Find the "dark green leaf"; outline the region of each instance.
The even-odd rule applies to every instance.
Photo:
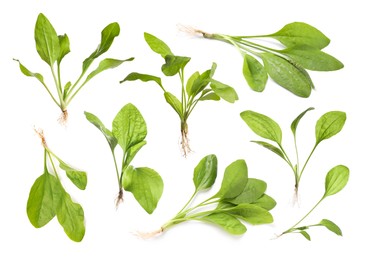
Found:
[[[122,148],[125,153],[131,147],[143,141],[147,134],[147,129],[146,124],[144,119],[137,108],[133,104],[129,103],[122,108],[115,117],[113,121],[112,132],[113,136],[117,139],[118,143]]]
[[[214,183],[216,179],[217,175],[217,157],[214,155],[209,155],[205,157],[204,157],[195,168],[194,171],[194,175],[193,179],[195,186],[196,192],[210,188]]]
[[[332,232],[339,236],[342,236],[342,232],[340,228],[333,222],[329,220],[325,219],[324,219],[318,224],[325,227]]]
[[[162,87],[161,78],[154,76],[146,74],[135,73],[135,72],[133,73],[131,73],[124,79],[119,82],[122,83],[126,81],[131,81],[140,80],[144,82],[153,81],[157,83],[158,85]]]
[[[246,186],[242,193],[233,199],[230,199],[229,202],[236,205],[241,204],[248,203],[252,203],[259,199],[264,193],[266,191],[267,185],[264,181],[256,179],[250,178],[249,178]]]
[[[38,16],[35,27],[35,33],[34,33],[36,44],[36,48],[42,60],[43,60],[51,66],[53,65],[55,61],[59,58],[60,54],[60,48],[59,39],[55,30],[52,25],[46,17],[41,13]]]
[[[152,169],[144,167],[145,168],[134,168],[129,166],[123,176],[123,186],[126,191],[132,192],[135,198],[144,209],[147,213],[151,214],[156,208],[161,196],[163,192],[163,183],[162,179],[159,174]]]
[[[296,130],[299,123],[299,122],[308,111],[313,110],[315,109],[312,107],[311,107],[309,108],[304,111],[299,115],[294,120],[291,125],[291,129],[294,136],[296,135]]]
[[[316,134],[316,142],[317,144],[324,140],[329,138],[335,135],[341,131],[345,123],[346,119],[346,114],[345,112],[337,111],[331,111],[327,113],[326,113],[320,117],[316,124],[315,130]]]
[[[242,71],[245,78],[248,84],[254,91],[261,92],[265,89],[265,87],[268,77],[267,73],[265,70],[263,65],[255,58],[250,55],[246,54],[244,56],[243,65],[243,69]]]
[[[222,200],[226,200],[234,198],[238,196],[244,189],[247,183],[248,179],[248,172],[246,162],[243,160],[237,160],[229,165],[225,170],[220,190],[214,197],[220,198]]]
[[[260,207],[253,204],[240,204],[235,207],[229,211],[226,211],[227,213],[238,217],[249,223],[254,225],[261,224],[266,224],[271,223],[273,222],[273,218],[271,214],[265,209]]]
[[[243,119],[253,132],[262,137],[273,141],[277,143],[277,144],[281,144],[282,138],[282,133],[281,129],[277,123],[275,121],[268,117],[262,114],[252,111],[248,110],[243,112],[240,115],[242,119]]]
[[[200,218],[200,220],[215,224],[221,227],[226,231],[231,234],[235,235],[239,235],[244,234],[247,230],[245,226],[235,217],[227,214],[225,213],[213,213],[211,214]]]
[[[275,33],[270,35],[272,37],[278,40],[287,47],[291,47],[297,45],[307,45],[312,46],[319,49],[322,49],[328,45],[330,41],[323,33],[314,27],[305,23],[301,22],[294,22],[284,26],[282,29]]]
[[[216,94],[228,102],[233,103],[237,100],[238,100],[238,96],[235,90],[231,87],[216,80],[212,79],[210,81],[210,86],[215,93]]]
[[[174,55],[171,51],[169,47],[161,40],[154,36],[150,34],[145,32],[144,35],[145,40],[151,49],[158,54],[159,54],[164,58],[168,55]]]
[[[183,70],[186,65],[190,60],[190,58],[188,57],[176,56],[170,55],[166,55],[165,58],[165,64],[161,66],[163,67],[161,69],[163,73],[167,76],[173,76],[177,74],[180,70]]]
[[[298,45],[293,47],[282,50],[281,53],[285,54],[289,57],[296,63],[306,69],[316,71],[330,71],[339,70],[345,66],[338,60],[332,56],[322,51],[317,48],[305,45]]]
[[[108,69],[116,68],[117,67],[123,63],[127,61],[131,61],[135,59],[134,58],[130,58],[125,60],[120,60],[108,58],[106,58],[100,62],[98,67],[88,75],[85,81],[85,83],[87,82],[95,76],[100,73]]]
[[[70,239],[76,242],[80,242],[83,238],[85,233],[84,214],[83,208],[77,203],[73,202],[69,194],[63,189],[60,205],[57,211],[57,218],[60,224],[64,229],[64,231]]]
[[[113,152],[118,142],[116,138],[113,135],[111,131],[107,129],[97,116],[94,115],[88,112],[84,112],[85,115],[88,121],[94,125],[102,132],[106,139],[111,149]]]
[[[182,103],[172,94],[169,92],[165,92],[164,95],[166,101],[176,112],[180,117],[180,118],[183,117],[182,107]]]
[[[81,171],[73,168],[66,164],[62,161],[58,161],[60,162],[60,168],[64,170],[66,172],[67,176],[79,189],[84,190],[85,190],[87,183],[87,175],[85,171]]]
[[[187,81],[186,86],[186,92],[188,96],[191,96],[192,95],[192,91],[191,90],[193,85],[195,81],[200,75],[200,73],[198,72],[194,72],[196,73],[193,73]]]
[[[261,55],[262,61],[263,59],[265,69],[272,79],[278,84],[294,94],[300,97],[304,97],[305,98],[310,96],[313,84],[308,75],[304,71],[294,64],[282,57],[269,53],[262,53]]]
[[[84,74],[86,70],[87,70],[94,60],[104,53],[109,49],[113,42],[114,38],[118,36],[120,32],[120,28],[118,23],[115,22],[108,25],[102,30],[101,35],[101,41],[97,48],[88,58],[84,60],[82,68]]]
[[[264,195],[259,198],[259,199],[252,203],[253,204],[258,206],[267,210],[269,210],[273,209],[276,205],[276,201],[271,197],[265,194]]]
[[[27,203],[27,214],[30,221],[33,226],[37,228],[43,227],[45,225],[56,215],[56,211],[60,201],[61,193],[61,187],[59,181],[52,175],[45,171],[45,173],[38,177],[32,186]]]
[[[311,241],[311,237],[310,236],[307,232],[302,230],[303,231],[298,232],[305,237],[308,241]]]
[[[264,147],[265,148],[273,152],[285,160],[286,160],[286,159],[282,151],[278,148],[273,145],[263,141],[251,141],[253,142]]]
[[[38,73],[34,73],[30,71],[24,66],[20,63],[20,61],[15,59],[15,62],[16,60],[19,64],[19,67],[22,73],[26,76],[30,77],[34,77],[40,81],[43,85],[45,85],[43,76],[42,75]]]
[[[58,36],[59,40],[60,49],[59,58],[58,56],[57,60],[59,66],[61,62],[65,55],[67,55],[70,51],[70,44],[68,36],[65,33],[64,35],[60,35]]]
[[[342,165],[338,165],[331,169],[328,173],[326,177],[325,184],[325,191],[324,198],[335,194],[342,190],[346,185],[348,181],[349,177],[349,170],[346,166]]]
[[[137,153],[146,143],[146,141],[141,141],[143,142],[138,143],[135,145],[131,147],[127,150],[126,156],[125,167],[129,166],[131,162]]]

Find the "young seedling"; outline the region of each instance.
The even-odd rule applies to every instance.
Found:
[[[254,225],[272,223],[274,217],[268,211],[275,207],[276,203],[271,197],[265,194],[267,186],[264,181],[256,179],[248,178],[248,172],[245,160],[238,160],[230,164],[225,170],[222,182],[221,187],[217,193],[211,197],[194,206],[189,207],[198,193],[210,189],[215,182],[217,175],[217,157],[214,155],[208,155],[201,160],[194,170],[193,180],[195,188],[194,192],[188,201],[184,206],[177,214],[177,215],[163,225],[158,231],[150,233],[139,233],[144,238],[148,238],[161,233],[178,224],[187,221],[194,220],[208,223],[219,226],[227,232],[234,235],[242,235],[247,231],[246,226],[240,221],[242,220]],[[208,209],[211,206],[215,208]]]
[[[237,94],[233,88],[216,80],[213,78],[217,64],[213,63],[212,68],[202,73],[196,72],[191,75],[185,84],[184,70],[186,65],[190,61],[190,57],[176,56],[174,55],[169,47],[161,40],[151,34],[145,33],[144,36],[147,43],[152,50],[163,57],[165,61],[161,68],[162,71],[165,76],[172,76],[179,75],[181,88],[180,95],[180,99],[164,88],[162,83],[161,78],[147,74],[135,73],[136,72],[130,74],[120,82],[140,80],[145,82],[152,81],[158,84],[163,91],[166,102],[173,108],[180,118],[181,132],[181,147],[185,158],[190,151],[188,135],[188,124],[187,122],[190,115],[199,101],[212,100],[219,101],[221,98],[233,104],[238,98]]]
[[[197,30],[193,30],[194,33],[198,33],[205,38],[223,41],[232,45],[240,52],[243,58],[243,64],[242,71],[243,75],[251,89],[258,92],[262,92],[265,88],[269,75],[276,83],[297,96],[305,98],[309,97],[314,86],[310,76],[306,70],[317,71],[333,71],[343,68],[343,64],[338,60],[332,56],[322,51],[322,49],[329,45],[330,41],[321,31],[312,26],[302,22],[294,22],[284,26],[283,28],[276,32],[271,34],[251,36],[233,36],[222,34],[212,34]],[[282,47],[281,48],[269,47],[271,41],[258,41],[269,38],[278,41]]]
[[[67,164],[54,154],[48,147],[43,134],[42,131],[36,131],[41,138],[44,149],[44,173],[36,179],[30,191],[27,203],[27,215],[32,225],[37,228],[41,228],[51,221],[56,216],[60,224],[64,229],[64,231],[70,239],[76,242],[80,242],[83,238],[85,233],[84,212],[80,204],[74,202],[69,194],[62,185],[56,166],[55,161],[58,161],[60,169],[66,172],[66,176],[70,179],[75,186],[82,190],[86,189],[87,181],[87,177],[86,172],[78,170]]]
[[[36,44],[37,51],[41,59],[47,63],[50,68],[53,80],[56,88],[58,99],[55,96],[44,80],[44,77],[39,73],[30,72],[20,61],[15,59],[19,64],[20,70],[25,76],[34,77],[41,83],[57,106],[61,109],[62,113],[60,118],[60,122],[66,122],[68,116],[67,107],[77,94],[87,82],[100,73],[108,69],[114,68],[120,65],[124,62],[133,60],[133,58],[122,60],[107,58],[101,61],[96,69],[90,72],[88,76],[84,77],[86,74],[93,61],[103,54],[108,51],[113,42],[114,38],[118,36],[120,32],[119,24],[115,22],[110,24],[103,29],[101,33],[101,41],[96,50],[87,58],[83,61],[81,74],[74,83],[68,81],[66,84],[61,77],[61,63],[63,59],[70,51],[70,45],[68,36],[66,34],[62,35],[58,35],[50,22],[43,13],[39,14],[36,22],[34,35]]]
[[[127,104],[118,112],[112,124],[112,131],[108,130],[100,120],[93,114],[85,112],[87,120],[98,128],[105,137],[109,145],[113,158],[118,182],[119,192],[116,201],[116,208],[123,200],[123,190],[132,192],[135,198],[145,211],[150,214],[154,211],[163,192],[163,183],[162,179],[158,173],[152,169],[145,167],[134,168],[130,164],[138,152],[146,143],[145,138],[147,134],[147,129],[145,121],[137,108],[131,104]],[[121,168],[119,171],[116,159],[115,150],[117,144],[121,147],[123,152]]]
[[[335,135],[341,131],[346,121],[346,113],[339,111],[334,111],[328,112],[321,116],[318,120],[315,127],[315,133],[316,139],[313,147],[303,166],[301,166],[298,153],[298,149],[296,135],[297,126],[304,115],[309,111],[315,109],[311,107],[303,112],[292,122],[291,127],[295,149],[296,164],[292,162],[284,149],[282,145],[282,131],[278,124],[272,119],[262,114],[250,110],[242,112],[240,115],[241,117],[254,133],[264,138],[276,143],[276,146],[263,141],[251,141],[266,148],[278,155],[289,165],[293,172],[295,180],[295,202],[297,201],[299,185],[303,173],[309,161],[315,150],[321,142]]]
[[[304,236],[307,240],[311,240],[310,236],[306,230],[312,227],[322,226],[326,228],[337,235],[342,236],[342,232],[340,228],[333,222],[329,220],[325,219],[321,220],[318,224],[309,225],[305,226],[298,226],[326,197],[333,195],[337,193],[343,189],[347,183],[349,178],[349,170],[346,166],[338,165],[331,169],[328,173],[325,180],[325,191],[323,197],[319,201],[303,218],[290,228],[282,233],[280,236],[287,234],[294,233],[298,233]]]

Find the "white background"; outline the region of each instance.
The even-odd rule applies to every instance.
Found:
[[[14,0],[3,2],[0,11],[1,44],[0,53],[1,96],[0,109],[1,116],[0,141],[1,158],[0,181],[0,259],[88,259],[189,259],[209,258],[306,259],[313,257],[328,259],[365,259],[365,204],[365,129],[366,94],[365,73],[366,15],[360,1],[192,1],[111,1],[52,1]],[[178,31],[177,24],[189,25],[206,31],[238,35],[265,34],[275,32],[286,24],[295,21],[302,21],[317,27],[331,39],[331,44],[324,50],[342,61],[346,68],[335,72],[309,72],[317,88],[307,100],[296,97],[269,80],[265,91],[259,94],[251,91],[244,81],[241,71],[241,57],[234,48],[223,43],[200,39]],[[279,205],[272,211],[274,223],[270,225],[256,226],[247,225],[247,233],[239,237],[234,237],[215,227],[201,223],[189,222],[174,227],[161,236],[145,241],[133,235],[135,231],[153,231],[169,219],[182,207],[193,191],[192,177],[193,169],[202,157],[212,153],[218,156],[219,165],[217,181],[213,189],[197,199],[206,198],[218,190],[226,166],[237,159],[246,159],[250,176],[265,180],[268,184],[267,193],[276,199]],[[179,148],[179,122],[177,116],[164,100],[161,90],[155,84],[136,82],[119,85],[119,81],[132,71],[160,75],[161,57],[150,50],[142,38],[145,30],[164,40],[176,55],[193,57],[187,68],[187,75],[210,68],[214,60],[218,65],[215,78],[234,87],[241,99],[233,105],[223,101],[199,103],[189,120],[191,145],[194,152],[186,159],[182,157]],[[60,112],[36,79],[23,76],[13,58],[19,59],[32,71],[41,72],[50,83],[48,66],[37,55],[33,36],[35,21],[40,11],[47,16],[59,34],[67,33],[71,42],[71,52],[63,61],[63,79],[74,81],[80,72],[82,61],[94,51],[100,39],[100,32],[108,23],[116,21],[121,25],[121,34],[116,39],[106,57],[124,59],[133,56],[136,60],[101,74],[88,83],[69,106],[70,119],[65,128],[57,122]],[[150,216],[142,210],[130,193],[125,193],[125,202],[116,210],[113,201],[118,192],[113,163],[107,143],[101,133],[85,119],[83,112],[88,111],[98,115],[109,128],[115,115],[128,102],[134,103],[144,116],[148,127],[147,145],[142,149],[133,162],[133,166],[147,166],[159,171],[165,183],[164,192],[155,212]],[[43,149],[33,127],[43,129],[50,148],[65,161],[88,172],[88,185],[86,191],[80,191],[63,179],[68,191],[84,207],[86,222],[86,235],[80,244],[69,240],[55,218],[42,229],[35,229],[27,219],[26,204],[30,188],[43,169]],[[284,145],[291,155],[293,147],[289,125],[298,114],[310,106],[317,108],[306,115],[299,125],[300,156],[303,161],[314,144],[314,125],[321,115],[334,109],[347,112],[347,123],[340,134],[320,144],[303,177],[300,190],[300,206],[292,207],[293,177],[289,167],[275,155],[249,141],[257,138],[239,117],[239,113],[248,109],[268,115],[277,121],[283,128]],[[325,200],[303,224],[317,223],[323,218],[331,219],[341,227],[344,236],[339,238],[322,227],[309,230],[312,239],[311,243],[299,235],[289,235],[276,239],[272,238],[292,225],[313,206],[323,194],[325,174],[338,163],[350,167],[350,181],[342,192]],[[179,80],[163,78],[166,89],[179,94]]]

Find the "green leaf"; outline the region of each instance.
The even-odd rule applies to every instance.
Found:
[[[349,170],[346,166],[342,165],[338,165],[331,169],[328,173],[326,177],[325,184],[325,191],[324,198],[335,194],[342,190],[346,185],[348,181],[349,177]]]
[[[342,232],[340,228],[333,222],[329,220],[325,219],[324,219],[318,224],[325,227],[332,232],[339,236],[342,236]]]
[[[66,98],[68,93],[71,86],[72,85],[70,81],[66,83],[63,89],[64,89],[63,94],[63,98],[65,99]]]
[[[250,204],[256,205],[267,210],[269,210],[273,209],[276,205],[276,201],[271,197],[266,194],[263,194],[259,199],[252,203]]]
[[[60,168],[65,171],[67,176],[73,183],[75,185],[80,189],[83,190],[85,190],[87,183],[87,175],[85,171],[81,171],[73,168],[62,161],[58,161],[60,162]]]
[[[172,94],[169,92],[164,92],[164,96],[166,101],[176,112],[180,117],[180,118],[183,117],[182,107],[182,103]]]
[[[235,235],[239,235],[244,234],[247,230],[245,226],[235,217],[225,213],[213,213],[208,215],[201,218],[200,219],[200,220],[218,225],[219,226],[229,233]]]
[[[311,237],[310,236],[306,231],[302,230],[303,231],[298,232],[305,237],[308,241],[311,241]]]
[[[284,27],[277,32],[273,34],[269,35],[269,36],[274,38],[281,42],[284,46],[291,47],[297,45],[307,45],[312,46],[319,49],[322,49],[328,45],[330,41],[323,33],[314,27],[305,23],[301,22],[294,22],[284,26]]]
[[[298,45],[293,47],[282,50],[280,52],[288,56],[295,62],[304,68],[309,70],[318,71],[333,71],[341,69],[345,66],[338,60],[332,56],[322,51],[317,48],[305,45]]]
[[[58,36],[55,30],[49,20],[41,13],[38,16],[36,23],[34,35],[36,43],[36,48],[38,53],[42,60],[43,60],[51,66],[53,65],[55,61],[59,58],[60,54],[60,45]]]
[[[186,65],[190,60],[190,58],[188,57],[176,56],[170,55],[166,55],[165,58],[165,64],[161,66],[163,67],[161,69],[163,73],[167,76],[173,76],[177,74],[180,70],[183,70]]]
[[[195,97],[197,95],[205,89],[205,88],[209,83],[211,78],[210,77],[211,70],[207,70],[194,80],[194,81],[191,88],[191,96]]]
[[[216,94],[212,92],[211,92],[207,94],[206,94],[199,98],[200,101],[204,101],[208,100],[219,101],[220,99],[220,97]]]
[[[171,51],[169,47],[161,40],[153,35],[145,32],[144,35],[145,40],[151,49],[158,54],[159,54],[164,58],[168,55],[174,55]]]
[[[253,204],[241,204],[228,211],[226,211],[227,213],[238,217],[249,223],[254,225],[271,223],[273,222],[273,218],[272,216],[267,210]]]
[[[135,73],[131,73],[124,79],[119,82],[122,83],[126,81],[131,81],[140,80],[144,82],[153,81],[157,83],[158,85],[162,87],[162,85],[161,78],[154,76],[146,74],[142,74],[134,72]]]
[[[111,131],[107,129],[97,116],[96,116],[93,114],[88,112],[84,112],[85,115],[88,121],[97,127],[102,133],[105,137],[111,149],[113,152],[118,142],[116,138],[113,135]]]
[[[23,66],[19,60],[13,59],[19,63],[19,67],[22,73],[26,76],[30,77],[34,77],[40,81],[43,85],[45,85],[43,76],[42,75],[38,73],[34,73],[30,71],[24,66]]]
[[[186,92],[188,96],[191,96],[192,94],[192,87],[195,81],[200,75],[200,73],[198,72],[194,72],[196,73],[193,73],[187,81],[186,84]]]
[[[147,129],[146,124],[144,119],[137,108],[133,104],[129,103],[122,108],[115,117],[113,121],[112,132],[113,136],[117,139],[118,143],[122,148],[125,153],[131,147],[143,141],[147,134]]]
[[[123,63],[127,61],[131,61],[135,59],[134,58],[130,58],[125,60],[120,60],[108,58],[106,58],[100,62],[98,67],[88,75],[85,81],[85,83],[87,82],[95,76],[100,73],[108,69],[116,68],[117,67]]]
[[[195,187],[196,192],[210,188],[215,182],[217,175],[217,158],[216,156],[212,154],[204,157],[195,168],[194,171],[194,175],[193,179]]]
[[[235,90],[231,87],[216,80],[212,79],[210,81],[211,84],[210,85],[211,89],[215,92],[215,94],[222,98],[228,102],[233,103],[237,100],[238,100],[238,96]]]
[[[283,152],[278,148],[273,145],[263,141],[250,141],[252,142],[262,146],[267,149],[273,152],[279,156],[283,159],[286,160],[286,159]]]
[[[267,72],[265,70],[263,65],[255,58],[250,55],[245,54],[244,57],[243,63],[243,67],[242,71],[247,83],[251,88],[253,90],[258,92],[262,92],[265,88],[266,83],[268,78]]]
[[[59,58],[58,56],[57,60],[59,66],[61,62],[65,55],[66,56],[70,51],[70,44],[68,36],[65,34],[64,35],[60,35],[58,36],[60,48]]]
[[[54,176],[50,174],[45,169],[45,173],[38,177],[32,186],[27,203],[27,214],[30,221],[33,226],[37,228],[43,227],[45,225],[56,215],[56,211],[60,201],[61,193],[61,189],[59,181]]]
[[[304,111],[299,115],[294,120],[291,125],[291,129],[294,136],[296,135],[296,130],[298,125],[300,121],[303,117],[308,111],[315,110],[313,109],[315,108],[311,107],[309,108]]]
[[[322,141],[331,137],[335,135],[341,131],[345,123],[346,119],[346,114],[345,112],[337,111],[331,111],[326,113],[320,117],[316,124],[315,130],[316,134],[316,143],[318,144]]]
[[[163,192],[163,183],[162,179],[159,174],[152,169],[144,167],[145,168],[134,168],[129,166],[123,176],[123,186],[126,191],[132,192],[135,198],[146,212],[150,214],[155,210]]]
[[[243,160],[237,160],[229,165],[225,170],[220,190],[214,197],[219,198],[222,200],[226,200],[234,198],[241,194],[245,187],[247,183],[248,179],[248,172],[246,162]]]
[[[118,36],[120,32],[120,28],[118,23],[115,22],[108,25],[102,30],[101,35],[101,41],[100,43],[94,52],[86,59],[83,62],[82,70],[84,74],[94,60],[104,53],[109,49],[113,42],[114,38]]]
[[[243,111],[240,115],[241,117],[250,128],[253,132],[262,137],[273,141],[280,145],[282,140],[282,133],[281,129],[277,123],[275,121],[268,117],[262,114],[253,111],[247,110],[248,111]]]
[[[282,57],[269,53],[262,53],[261,55],[262,61],[263,59],[265,69],[271,78],[279,85],[296,95],[305,98],[310,96],[313,84],[310,78],[306,72],[294,64]]]
[[[73,202],[69,194],[63,189],[60,205],[57,211],[57,218],[60,224],[64,229],[64,231],[70,239],[76,242],[80,242],[83,238],[85,233],[84,214],[83,208],[77,203]]]
[[[256,179],[250,178],[249,178],[246,185],[244,190],[238,196],[233,199],[228,200],[228,203],[229,202],[236,205],[247,203],[252,203],[259,199],[264,193],[266,191],[267,185],[264,181]]]
[[[126,155],[125,167],[129,166],[131,162],[140,149],[148,142],[145,141],[141,141],[143,142],[138,143],[135,145],[131,147],[127,150]]]

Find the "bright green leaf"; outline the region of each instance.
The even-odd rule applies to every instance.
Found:
[[[303,231],[298,232],[305,237],[308,241],[311,241],[311,237],[310,236],[306,231],[302,230]]]
[[[220,99],[220,97],[216,94],[212,92],[211,92],[207,94],[206,94],[199,98],[201,99],[198,100],[203,101],[210,100],[215,101],[219,101]]]
[[[143,142],[138,143],[131,147],[127,150],[126,155],[125,167],[129,166],[131,162],[137,153],[146,143],[146,141],[141,141]]]
[[[164,58],[168,55],[174,55],[171,51],[169,47],[161,40],[153,35],[145,32],[144,35],[145,40],[151,49],[158,54],[159,54]]]
[[[329,220],[325,219],[324,219],[318,224],[325,227],[332,232],[339,236],[342,236],[342,232],[340,228],[333,222]]]
[[[216,80],[212,79],[210,81],[210,86],[215,93],[216,94],[220,97],[228,102],[233,103],[237,100],[238,100],[238,96],[235,90],[231,87]]]
[[[169,92],[165,92],[164,95],[166,101],[176,112],[180,117],[180,118],[183,117],[182,107],[182,103],[172,94]]]
[[[193,179],[195,186],[196,192],[210,188],[214,183],[216,179],[217,175],[217,157],[214,155],[209,155],[205,157],[204,157],[195,168],[194,171],[194,175]]]
[[[21,64],[19,60],[13,59],[19,63],[19,67],[22,73],[26,76],[30,77],[34,77],[40,81],[43,85],[45,85],[43,76],[42,75],[38,73],[34,73],[28,70],[25,66]]]
[[[349,170],[346,166],[342,165],[338,165],[331,169],[328,173],[325,180],[325,191],[324,198],[335,194],[342,190],[346,185],[348,181],[349,177]]]
[[[144,167],[145,168],[134,168],[129,166],[123,176],[123,186],[126,191],[132,192],[135,198],[144,209],[147,213],[151,214],[155,210],[163,192],[163,183],[162,179],[159,174],[152,169]]]
[[[126,81],[131,81],[140,80],[144,82],[153,81],[157,83],[158,85],[162,87],[162,85],[161,78],[154,76],[146,74],[135,73],[131,73],[124,79],[119,82],[122,83]]]
[[[144,119],[139,111],[133,104],[129,103],[122,108],[117,114],[113,121],[112,132],[113,136],[117,139],[118,143],[122,148],[125,153],[131,147],[143,141],[147,134],[147,129],[146,124]]]
[[[241,194],[240,194],[236,197],[234,199],[230,199],[229,202],[236,205],[241,204],[248,203],[252,203],[259,199],[264,193],[266,191],[267,185],[264,181],[256,179],[250,178],[249,178],[245,187]]]
[[[243,67],[242,71],[247,83],[251,88],[253,90],[258,92],[262,92],[265,88],[266,83],[268,78],[267,72],[265,70],[263,65],[255,58],[250,55],[246,54],[245,53],[243,63]]]
[[[58,36],[59,40],[60,49],[59,58],[58,56],[57,60],[59,66],[61,62],[65,55],[67,55],[70,51],[70,44],[68,36],[65,33],[64,35],[60,35]]]
[[[87,175],[85,171],[83,171],[77,170],[73,168],[61,161],[59,161],[60,163],[60,168],[64,170],[65,171],[67,176],[73,183],[75,185],[80,189],[83,190],[85,190],[87,183]]]
[[[320,117],[316,124],[315,130],[316,136],[316,142],[317,144],[324,140],[329,138],[335,135],[341,131],[345,123],[346,119],[346,114],[345,112],[337,111],[331,111],[326,113]]]
[[[249,223],[254,225],[271,223],[273,222],[273,218],[271,214],[265,209],[253,204],[240,204],[235,207],[229,211],[226,211],[227,213],[238,217]]]
[[[213,213],[211,214],[200,218],[200,220],[215,224],[219,226],[229,233],[235,235],[239,235],[244,234],[247,230],[245,226],[235,217],[227,214],[225,213]]]
[[[173,76],[177,74],[180,70],[183,70],[186,65],[190,60],[190,58],[188,57],[176,56],[170,55],[166,55],[165,58],[165,64],[161,66],[163,67],[161,69],[163,73],[167,76]]]
[[[259,199],[252,203],[250,204],[256,205],[267,210],[269,210],[273,209],[276,205],[276,201],[271,197],[266,194],[265,194],[259,198]]]
[[[298,125],[300,121],[307,112],[314,109],[315,108],[311,107],[309,108],[304,111],[299,115],[294,120],[291,125],[291,129],[294,136],[296,135],[296,130]]]
[[[286,160],[286,159],[283,152],[278,148],[273,145],[263,141],[251,141],[253,142],[264,147],[265,148],[273,152],[279,156],[283,159]]]
[[[277,123],[275,121],[268,117],[262,114],[252,111],[248,110],[243,112],[240,115],[242,119],[243,119],[253,132],[262,137],[273,141],[280,145],[282,140],[282,133],[281,129]]]
[[[193,73],[187,81],[186,86],[186,92],[188,96],[191,96],[192,95],[192,91],[191,90],[193,85],[195,81],[200,75],[200,73],[198,72],[194,72],[196,73]]]

